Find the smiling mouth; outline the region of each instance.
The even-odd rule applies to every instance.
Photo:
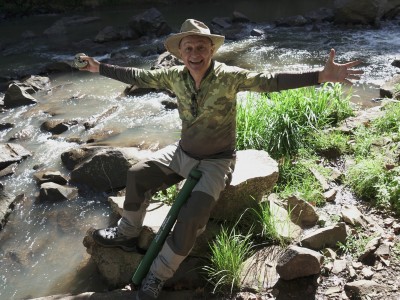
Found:
[[[198,65],[202,63],[202,60],[197,62],[191,61],[190,62],[191,64]]]

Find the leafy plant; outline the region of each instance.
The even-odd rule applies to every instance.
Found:
[[[238,108],[237,121],[237,147],[239,150],[248,148],[259,149],[263,149],[269,152],[272,157],[277,158],[295,154],[300,148],[304,146],[306,137],[317,129],[321,129],[335,124],[353,113],[350,103],[349,97],[344,97],[340,85],[324,84],[321,89],[309,88],[304,88],[282,91],[278,93],[269,93],[257,98],[254,94],[250,94],[249,98],[241,103]]]
[[[364,126],[360,126],[355,130],[354,139],[354,143],[353,143],[351,148],[353,149],[354,156],[358,157],[362,157],[365,158],[371,155],[371,150],[373,142],[376,138],[374,133],[368,128]]]
[[[376,199],[378,192],[377,186],[384,178],[384,171],[382,160],[376,157],[371,158],[365,158],[361,160],[354,165],[349,167],[346,177],[345,181],[347,185],[349,185],[358,197],[363,198],[367,200],[372,200]]]
[[[162,202],[168,205],[172,205],[172,204],[176,198],[179,192],[176,184],[164,190],[162,190],[158,192],[153,196],[153,200]]]
[[[391,103],[386,105],[385,110],[385,115],[373,121],[372,125],[377,134],[386,133],[396,133],[400,132],[400,104],[398,103]]]
[[[390,207],[394,209],[398,213],[400,213],[400,167],[398,166],[393,169],[387,172],[385,172],[385,176],[376,184],[377,191],[377,195],[376,200],[378,206],[389,208]]]
[[[396,242],[393,248],[393,251],[397,258],[398,259],[400,259],[400,242]]]
[[[241,275],[244,265],[245,260],[252,254],[252,245],[251,234],[243,235],[235,231],[235,228],[229,229],[223,227],[220,233],[216,237],[210,245],[211,250],[210,265],[208,266],[204,266],[203,269],[206,272],[208,281],[214,286],[214,294],[216,291],[224,293],[228,291],[231,293],[236,290],[239,290],[241,285]]]
[[[344,254],[349,255],[354,258],[358,258],[364,252],[369,241],[371,241],[374,237],[374,236],[362,231],[359,229],[357,229],[355,234],[351,234],[347,236],[345,243],[338,242],[338,246],[339,248]]]
[[[283,198],[296,194],[308,202],[320,205],[324,203],[323,190],[321,185],[310,170],[313,167],[317,168],[309,154],[303,154],[302,158],[295,161],[285,160],[279,167],[279,178],[274,190],[277,193]]]
[[[348,152],[349,150],[348,144],[349,140],[349,136],[337,131],[321,131],[319,130],[310,136],[308,147],[312,149],[317,153],[323,156],[330,158],[336,158]]]
[[[378,158],[365,158],[349,168],[346,177],[346,182],[352,189],[358,197],[363,198],[367,200],[371,200],[376,199],[377,193],[377,185],[383,178],[383,173],[382,160]]]

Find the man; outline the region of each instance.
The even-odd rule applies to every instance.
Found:
[[[152,265],[137,294],[137,300],[156,299],[165,281],[173,276],[180,264],[190,252],[198,235],[204,231],[211,211],[233,170],[235,161],[236,125],[236,94],[240,91],[268,92],[314,85],[327,81],[351,83],[350,79],[358,79],[362,71],[349,69],[360,63],[356,61],[344,64],[334,64],[335,50],[331,50],[330,55],[323,70],[298,74],[271,74],[264,72],[253,72],[236,67],[228,66],[213,60],[213,56],[224,41],[224,36],[212,34],[206,24],[189,18],[183,23],[180,33],[169,36],[165,42],[166,49],[184,62],[184,66],[179,66],[158,70],[148,70],[133,68],[125,68],[101,63],[87,56],[80,57],[89,63],[83,70],[94,72],[123,82],[141,87],[164,88],[172,90],[177,95],[179,115],[182,121],[181,138],[179,142],[155,153],[153,157],[135,164],[128,172],[126,194],[122,216],[116,227],[101,229],[94,232],[93,237],[98,244],[107,247],[120,247],[128,251],[135,249],[147,207],[152,196],[156,192],[177,183],[187,177],[191,169],[195,167],[202,172],[202,177],[193,190],[188,200],[181,210],[174,228]]]

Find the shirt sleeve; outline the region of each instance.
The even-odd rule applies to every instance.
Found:
[[[103,76],[123,82],[129,84],[135,85],[141,88],[171,89],[170,83],[174,79],[170,76],[174,73],[166,69],[148,70],[130,67],[123,67],[101,63],[99,69],[99,74]],[[172,73],[169,75],[167,74]]]
[[[237,73],[238,85],[238,90],[243,91],[266,92],[272,92],[315,85],[318,85],[318,76],[319,72],[317,71],[298,73],[279,73],[273,74],[265,72],[253,72],[242,69]]]

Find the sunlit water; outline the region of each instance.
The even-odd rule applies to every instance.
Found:
[[[75,200],[56,203],[43,203],[37,200],[38,187],[32,176],[36,167],[56,169],[68,176],[69,172],[63,167],[60,157],[61,153],[81,145],[67,141],[77,136],[84,141],[97,133],[108,133],[110,137],[99,144],[136,147],[142,149],[158,149],[178,139],[180,124],[176,110],[166,110],[161,102],[169,99],[167,95],[154,93],[139,97],[128,97],[120,96],[126,85],[97,75],[76,71],[71,73],[50,75],[52,89],[35,94],[39,104],[16,108],[1,114],[1,123],[9,122],[15,124],[14,128],[0,132],[0,141],[4,143],[14,136],[21,136],[16,142],[24,146],[33,153],[33,157],[25,160],[19,165],[14,175],[1,179],[7,191],[14,195],[25,194],[26,198],[16,206],[6,226],[0,233],[0,299],[21,299],[68,292],[82,292],[88,290],[102,290],[106,288],[87,265],[88,257],[81,242],[88,227],[100,227],[108,225],[112,216],[106,200],[108,195],[82,190],[82,194]],[[397,72],[390,64],[398,54],[400,46],[399,21],[383,22],[381,29],[341,29],[323,24],[318,32],[309,27],[295,28],[276,28],[259,20],[259,24],[250,26],[248,30],[254,27],[265,30],[265,37],[249,38],[239,41],[227,41],[216,56],[217,60],[255,70],[284,71],[298,71],[320,67],[324,64],[330,48],[336,48],[338,61],[363,60],[360,68],[366,73],[353,88],[353,100],[367,106],[373,105],[371,99],[379,97],[379,86]],[[39,61],[72,60],[74,53],[63,51],[53,51],[44,44],[42,48],[33,47],[31,52],[25,56],[16,49],[0,61],[1,73],[12,72],[23,64],[35,64]],[[70,120],[77,120],[78,124],[56,138],[39,130],[41,124],[50,118]],[[83,122],[113,107],[116,111],[91,130],[85,130]],[[43,31],[55,21],[56,16],[43,23],[28,19],[22,22],[25,27],[14,28],[20,34],[25,28],[38,28]],[[137,55],[132,57],[135,66],[148,68],[157,57],[142,57]],[[178,22],[172,9],[165,9],[165,13],[173,25]],[[195,7],[189,6],[182,8],[187,16]],[[113,19],[104,12],[100,15],[108,22]],[[120,47],[130,47],[128,42]],[[91,49],[81,49],[89,54]],[[103,60],[108,55],[96,58]],[[247,97],[241,93],[240,98]]]

